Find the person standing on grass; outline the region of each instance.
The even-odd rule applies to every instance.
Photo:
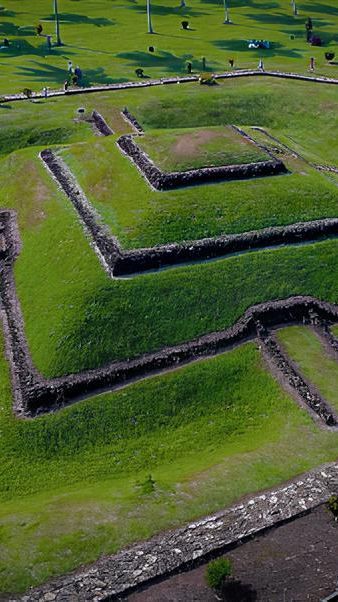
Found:
[[[77,78],[77,83],[80,84],[82,79],[82,72],[79,66],[76,66],[74,73]]]
[[[312,73],[315,69],[315,61],[314,57],[311,57],[310,60],[310,71],[312,71]]]
[[[264,67],[263,60],[264,59],[260,58],[258,66],[258,68],[260,71],[264,71]]]
[[[69,60],[68,63],[68,72],[71,73],[72,73],[73,69],[72,61]]]

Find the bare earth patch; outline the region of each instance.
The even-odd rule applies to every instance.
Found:
[[[194,157],[199,156],[203,149],[203,145],[213,139],[217,138],[226,137],[225,134],[218,131],[214,131],[209,129],[207,129],[189,133],[183,135],[173,144],[170,152],[174,154],[178,157],[187,157],[185,156]]]

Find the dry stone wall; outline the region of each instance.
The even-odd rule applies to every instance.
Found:
[[[110,136],[110,135],[114,134],[113,130],[109,127],[102,115],[95,110],[92,113],[92,119],[98,132],[102,135],[105,136]]]
[[[115,91],[138,88],[144,88],[161,85],[167,85],[181,83],[189,83],[198,81],[198,75],[192,75],[188,76],[176,76],[157,79],[150,79],[111,84],[69,89],[67,91],[61,90],[50,90],[47,96],[53,97],[84,94],[111,91]],[[263,71],[250,69],[246,70],[241,70],[215,74],[215,80],[244,78],[251,77],[271,77],[322,84],[337,85],[338,79],[322,76],[309,76],[296,73],[290,73],[273,70]],[[27,97],[20,93],[15,94],[7,94],[3,96],[4,102],[27,101]],[[44,93],[38,92],[33,92],[32,98],[44,98]]]

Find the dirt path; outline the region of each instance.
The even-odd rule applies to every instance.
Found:
[[[320,506],[308,515],[269,531],[265,534],[239,546],[226,555],[232,559],[234,568],[234,577],[247,586],[247,595],[244,591],[237,602],[247,602],[255,600],[262,602],[316,602],[334,592],[338,576],[338,525],[324,506]],[[176,575],[141,592],[133,594],[123,599],[129,602],[215,602],[215,594],[205,585],[205,564],[193,570]]]

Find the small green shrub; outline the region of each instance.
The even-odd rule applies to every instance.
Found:
[[[329,499],[327,504],[329,509],[332,513],[333,514],[336,521],[338,520],[338,495],[332,495]]]
[[[151,474],[149,474],[145,480],[136,484],[139,490],[142,495],[147,495],[153,493],[155,490],[155,485],[156,483]]]
[[[216,85],[217,83],[213,74],[207,73],[202,73],[199,77],[199,83],[202,85],[210,85],[208,86]]]
[[[216,590],[220,590],[224,584],[226,579],[231,576],[232,572],[232,561],[228,558],[219,558],[212,561],[207,565],[206,574],[206,581],[209,587]]]
[[[28,97],[26,98],[31,98],[33,93],[31,89],[27,88],[24,88],[23,91],[24,96]]]

